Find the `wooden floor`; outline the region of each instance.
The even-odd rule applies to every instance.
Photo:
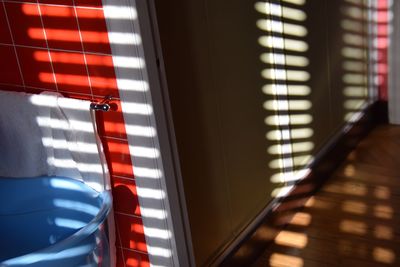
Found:
[[[316,195],[309,198],[305,208],[297,212],[287,227],[275,238],[274,242],[255,263],[254,267],[268,266],[277,267],[319,267],[332,266],[343,267],[400,266],[400,127],[384,125],[377,128],[367,136],[348,157],[346,161],[334,174]]]

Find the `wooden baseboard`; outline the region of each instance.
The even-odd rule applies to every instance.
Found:
[[[329,178],[334,171],[344,160],[347,156],[364,137],[378,124],[387,122],[387,102],[376,102],[367,108],[361,118],[356,122],[346,127],[346,131],[339,133],[337,137],[321,151],[317,158],[312,165],[310,174],[300,182],[296,184],[292,192],[287,196],[279,200],[276,208],[268,212],[261,222],[253,227],[250,232],[225,258],[220,265],[224,267],[250,266],[264,251],[273,240],[279,231],[285,227],[295,213],[301,210],[307,201]]]

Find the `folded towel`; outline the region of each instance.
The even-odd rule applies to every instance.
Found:
[[[42,144],[41,131],[36,122],[36,118],[39,114],[39,110],[32,105],[28,94],[22,93],[0,92],[0,105],[1,109],[0,116],[0,176],[11,177],[18,177],[37,176],[47,174],[47,158],[45,149]]]
[[[89,101],[65,98],[56,93],[45,93],[38,95],[0,91],[0,106],[2,110],[0,114],[0,176],[11,177],[30,177],[43,175],[54,176],[63,176],[81,180],[99,192],[110,188],[110,182],[107,167],[99,138],[97,134]]]

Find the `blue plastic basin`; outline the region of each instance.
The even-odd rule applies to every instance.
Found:
[[[34,178],[0,178],[0,266],[19,266],[42,267],[54,266],[61,267],[78,267],[101,266],[108,267],[110,263],[109,249],[106,219],[111,207],[111,197],[109,192],[98,193],[80,181],[63,177],[36,177]]]

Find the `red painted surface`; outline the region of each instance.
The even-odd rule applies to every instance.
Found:
[[[117,98],[115,102],[117,110],[98,114],[98,126],[112,177],[117,235],[117,251],[118,267],[149,266],[149,262],[136,190],[124,121],[120,106],[118,91],[101,0],[39,0],[37,5],[36,0],[28,1],[5,0],[4,5],[0,5],[0,54],[3,58],[0,62],[0,90],[8,90],[38,93],[45,91],[57,91],[68,97],[91,100],[98,100],[110,94]]]
[[[387,101],[388,99],[388,55],[389,33],[389,0],[377,0],[377,21],[378,25],[377,34],[377,49],[378,55],[377,64],[378,80],[379,96],[380,100]]]

